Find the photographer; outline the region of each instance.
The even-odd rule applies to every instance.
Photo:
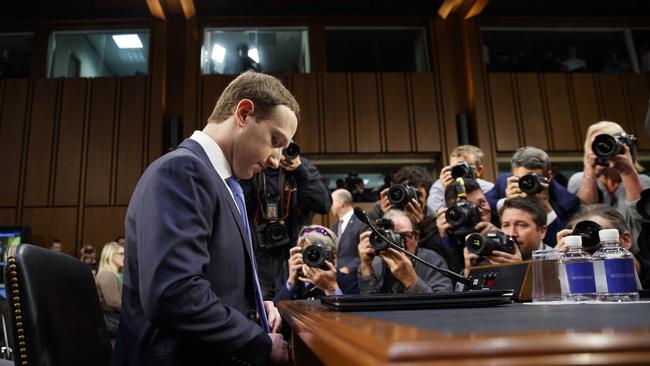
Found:
[[[498,212],[505,200],[520,197],[534,196],[543,207],[547,218],[548,232],[543,241],[553,247],[556,243],[556,233],[565,227],[569,219],[579,208],[580,202],[576,196],[554,180],[549,157],[543,150],[533,147],[521,147],[514,153],[511,162],[511,174],[501,174],[497,180],[494,189],[485,194],[494,212]]]
[[[435,181],[430,190],[427,202],[427,206],[436,213],[440,211],[440,209],[448,207],[445,198],[445,193],[449,185],[455,182],[456,178],[462,175],[463,178],[475,179],[483,192],[488,192],[494,187],[494,183],[481,179],[484,168],[482,163],[484,154],[478,147],[471,145],[462,145],[455,148],[452,152],[449,159],[449,165],[443,167],[440,172],[439,179]]]
[[[583,204],[589,204],[602,203],[615,208],[622,214],[633,235],[632,253],[638,253],[637,239],[641,230],[639,217],[636,211],[636,205],[641,195],[641,191],[650,187],[650,177],[638,174],[644,169],[636,161],[632,153],[635,149],[636,141],[627,141],[631,143],[622,143],[623,151],[608,159],[599,159],[592,149],[592,144],[598,135],[613,135],[625,133],[622,127],[617,123],[606,121],[601,121],[590,126],[587,131],[584,148],[584,167],[582,172],[575,173],[570,179],[568,185],[568,190],[576,194]]]
[[[288,261],[289,275],[284,285],[273,299],[274,303],[284,300],[291,300],[317,298],[326,295],[337,295],[359,293],[356,273],[346,274],[336,270],[338,244],[336,235],[330,230],[317,224],[302,229],[296,246],[290,249],[290,257]],[[319,246],[316,257],[323,262],[320,266],[314,267],[309,265],[309,259],[303,258],[310,253],[304,253],[314,244]]]
[[[289,160],[285,154],[280,161],[280,169],[268,168],[254,176],[250,181],[246,181],[241,184],[245,193],[247,210],[250,219],[261,289],[265,299],[272,299],[284,285],[283,281],[287,278],[287,261],[289,257],[289,248],[297,241],[300,228],[311,225],[314,213],[327,214],[331,206],[331,199],[329,191],[324,185],[319,171],[306,159],[297,155]]]
[[[437,218],[437,225],[441,240],[442,248],[445,250],[441,254],[446,261],[452,271],[459,273],[464,269],[464,258],[463,249],[465,246],[465,235],[471,231],[479,233],[483,236],[490,232],[500,229],[491,223],[491,209],[487,200],[477,181],[472,179],[464,179],[464,191],[466,198],[461,198],[474,205],[469,210],[477,211],[469,215],[474,219],[469,221],[464,225],[469,225],[471,229],[463,227],[455,227],[447,221],[446,214],[449,209],[447,207],[455,207],[459,202],[458,192],[463,190],[460,182],[453,182],[446,188],[445,195],[446,207],[441,209],[438,213]],[[455,230],[465,232],[460,235],[454,235]]]
[[[404,211],[409,217],[414,224],[414,228],[421,234],[420,246],[434,250],[438,250],[440,245],[436,224],[436,217],[435,212],[431,211],[426,205],[428,193],[432,184],[432,179],[431,174],[421,167],[417,166],[405,166],[393,175],[391,187],[381,191],[379,199],[368,212],[369,219],[376,220],[382,217],[389,211],[393,209],[398,209]]]
[[[414,263],[403,253],[391,247],[377,253],[370,240],[371,232],[367,231],[361,234],[358,248],[360,261],[359,272],[359,289],[361,294],[384,293],[421,293],[444,292],[452,291],[452,281],[443,275],[419,262]],[[441,257],[433,251],[418,246],[419,235],[417,231],[413,229],[413,223],[407,214],[398,210],[390,210],[384,215],[384,219],[390,219],[394,227],[394,232],[401,240],[400,244],[409,252],[430,263],[446,269],[447,265]]]

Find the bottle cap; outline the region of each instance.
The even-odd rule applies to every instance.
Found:
[[[566,236],[564,239],[565,243],[568,248],[580,248],[582,245],[582,237],[579,235],[569,235],[571,236]]]
[[[599,231],[599,235],[600,241],[618,241],[619,239],[619,233],[617,229],[604,229]]]

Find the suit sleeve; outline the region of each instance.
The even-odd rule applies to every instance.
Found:
[[[304,158],[301,158],[301,165],[295,170],[298,193],[298,202],[300,207],[306,208],[306,211],[310,211],[321,214],[327,214],[330,210],[332,202],[331,196],[329,191],[322,181],[322,177],[317,168]]]
[[[214,352],[223,355],[239,354],[245,348],[257,348],[257,354],[267,358],[272,344],[270,339],[257,324],[251,321],[239,311],[222,302],[214,292],[205,276],[205,270],[210,262],[208,245],[212,232],[216,206],[226,202],[220,202],[215,182],[210,180],[207,168],[201,161],[186,156],[168,161],[156,171],[143,191],[137,226],[139,285],[144,314],[154,326],[182,335],[198,343],[209,344]]]

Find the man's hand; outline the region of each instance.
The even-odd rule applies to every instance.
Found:
[[[535,195],[535,196],[540,203],[541,203],[545,210],[546,214],[553,212],[553,208],[550,203],[550,199],[549,190],[550,185],[551,184],[547,183],[540,182],[542,189],[540,192]]]
[[[489,233],[495,231],[499,231],[501,230],[490,222],[480,221],[482,222],[477,223],[474,228],[480,235],[484,237]]]
[[[436,224],[441,238],[447,237],[450,229],[451,230],[453,228],[452,225],[447,222],[445,214],[448,209],[447,208],[443,208],[438,211],[437,215]]]
[[[270,333],[268,334],[272,341],[272,347],[270,355],[270,363],[277,365],[284,365],[288,364],[289,360],[288,343],[284,340],[282,335],[278,333]]]
[[[424,217],[424,209],[416,199],[411,199],[411,202],[408,203],[405,208],[407,213],[411,220],[414,224],[419,225],[423,221]]]
[[[572,230],[570,229],[563,229],[556,234],[556,245],[554,249],[559,252],[564,253],[566,249],[566,244],[564,238],[572,234]]]
[[[506,194],[506,199],[511,199],[517,197],[526,197],[526,193],[522,192],[520,188],[518,183],[519,181],[519,177],[515,176],[511,176],[507,178],[507,187],[505,192]]]
[[[264,304],[270,329],[272,333],[277,333],[280,328],[282,323],[282,319],[278,310],[275,306],[272,301],[264,301]]]
[[[367,231],[360,234],[360,241],[358,247],[358,251],[361,265],[370,265],[375,255],[375,250],[371,245],[369,239],[371,232]]]
[[[299,272],[304,264],[302,257],[301,248],[300,246],[295,246],[290,249],[290,257],[288,261],[289,276],[287,282],[292,287],[296,287],[298,279]]]
[[[470,269],[473,265],[473,262],[475,262],[479,260],[481,258],[477,255],[472,253],[465,247],[463,250],[464,261],[464,265],[463,276],[467,278],[469,277]]]
[[[280,165],[284,170],[289,171],[293,171],[297,169],[301,164],[301,161],[299,156],[297,156],[297,157],[291,160],[287,160],[283,157],[280,161]]]
[[[382,211],[384,214],[394,208],[393,204],[389,201],[388,196],[389,187],[380,192],[380,202]]]
[[[501,251],[496,251],[498,250],[493,251],[491,255],[486,257],[489,261],[490,265],[491,264],[514,263],[522,261],[522,254],[517,243],[514,246],[514,252],[513,254]]]
[[[451,175],[452,165],[448,165],[448,166],[443,167],[439,175],[441,183],[443,187],[443,192],[445,192],[448,186],[452,184],[455,180]]]
[[[332,294],[339,288],[337,282],[337,271],[334,265],[330,261],[325,261],[326,265],[328,266],[328,270],[324,270],[320,268],[316,268],[303,265],[302,269],[305,276],[300,278],[300,280],[311,283],[317,286],[321,289],[328,295]]]
[[[380,253],[381,257],[388,266],[394,277],[398,280],[408,289],[409,289],[415,285],[417,279],[417,275],[410,259],[403,253],[393,248],[388,248]]]

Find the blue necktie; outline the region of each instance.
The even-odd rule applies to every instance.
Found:
[[[251,235],[244,198],[243,191],[240,185],[233,177],[228,177],[226,182],[232,191],[236,204],[239,209],[240,214],[248,240],[246,244],[250,258],[253,274],[256,301],[258,314],[260,318],[261,324],[266,333],[270,333],[270,329],[265,310],[258,277],[257,273],[255,257],[253,252]]]

